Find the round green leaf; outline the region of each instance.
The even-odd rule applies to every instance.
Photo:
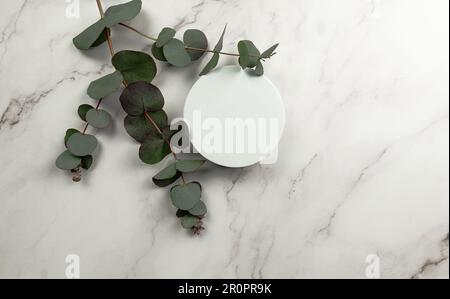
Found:
[[[181,173],[176,169],[175,164],[172,164],[167,167],[161,171],[155,176],[153,177],[153,181],[157,186],[162,187],[166,187],[170,185],[180,178],[181,177]]]
[[[68,129],[66,132],[64,140],[64,143],[67,147],[67,142],[68,140],[73,134],[78,133],[79,133],[79,130],[71,128],[72,129]]]
[[[112,62],[116,70],[120,71],[125,81],[129,84],[136,82],[142,81],[151,82],[154,78],[157,72],[156,65],[152,57],[145,53],[133,51],[122,51],[117,53],[116,53],[112,59]]]
[[[255,75],[258,76],[262,76],[264,73],[264,68],[260,60],[257,64],[255,71]]]
[[[101,129],[105,128],[109,125],[111,121],[111,117],[109,113],[104,110],[100,110],[92,109],[87,112],[86,117],[86,121],[92,126],[96,128]]]
[[[86,104],[82,104],[84,105],[80,105],[78,109],[78,114],[83,121],[86,121],[86,115],[89,110],[94,109],[94,107],[90,105]]]
[[[171,153],[170,145],[162,139],[162,136],[158,134],[149,134],[146,138],[141,146],[139,150],[139,156],[142,161],[147,164],[153,165],[158,163],[162,161],[165,157]]]
[[[90,26],[73,39],[73,42],[76,47],[81,50],[87,50],[94,46],[98,45],[105,41],[104,36],[105,26],[106,28],[103,18]]]
[[[181,161],[177,161],[176,164],[176,168],[181,172],[186,173],[193,172],[200,168],[206,161],[204,160],[185,160]]]
[[[175,36],[176,32],[174,29],[166,27],[167,28],[163,28],[158,37],[156,42],[156,46],[160,48],[167,44],[171,39]]]
[[[84,135],[80,133],[75,133],[68,139],[67,144],[68,150],[74,155],[80,157],[86,156],[90,154],[96,149],[97,145],[97,140],[94,136],[85,134]]]
[[[199,190],[202,190],[202,185],[198,182],[192,182],[192,184],[194,184],[199,185],[197,186],[201,189]]]
[[[199,224],[201,220],[199,218],[192,215],[186,214],[188,215],[184,215],[181,219],[181,222],[182,226],[186,229],[191,229],[195,227]]]
[[[154,178],[158,180],[166,180],[171,178],[175,176],[177,173],[178,172],[175,166],[175,164],[171,164],[157,174]]]
[[[82,159],[73,155],[68,151],[65,151],[58,157],[56,161],[56,165],[59,169],[66,170],[71,170],[77,168],[80,164]]]
[[[124,125],[127,132],[132,138],[139,142],[143,142],[147,135],[157,133],[156,129],[153,125],[147,118],[145,115],[141,115],[137,116],[127,115],[124,121]],[[149,116],[152,118],[159,128],[162,128],[168,125],[168,118],[166,113],[162,110],[155,112],[149,112]]]
[[[189,213],[192,215],[202,217],[207,213],[207,208],[204,202],[200,200],[193,208],[189,210]]]
[[[133,0],[123,4],[112,6],[107,9],[104,14],[104,19],[106,27],[111,27],[118,24],[122,22],[129,21],[136,17],[139,13],[141,9],[142,5],[142,0]]]
[[[81,160],[81,167],[86,170],[90,169],[91,165],[92,167],[93,160],[93,156],[91,155],[87,155],[89,156],[82,157]]]
[[[121,87],[123,77],[120,72],[117,71],[113,73],[105,76],[90,83],[88,88],[87,93],[92,99],[99,100],[111,94]]]
[[[238,48],[240,56],[239,62],[240,64],[243,69],[248,68],[246,67],[251,68],[256,67],[260,59],[260,52],[252,42],[248,40],[243,40],[238,43]]]
[[[201,189],[198,184],[192,183],[182,185],[178,185],[172,188],[170,194],[171,194],[171,198],[173,205],[179,209],[183,210],[188,211],[193,208],[200,201],[201,197]]]
[[[186,47],[194,48],[199,49],[208,49],[208,41],[206,36],[202,31],[194,29],[189,29],[191,30],[187,30],[184,34],[183,40]],[[200,59],[205,53],[205,51],[189,49],[187,49],[187,51],[190,56],[192,61],[194,61]]]
[[[164,98],[160,90],[155,86],[149,83],[143,82],[137,82],[127,86],[127,87],[123,92],[120,98],[120,101],[123,108],[129,115],[136,116],[142,115],[146,112],[154,112],[159,111],[163,108],[164,104]]]
[[[183,42],[177,39],[171,39],[163,48],[164,55],[168,62],[173,65],[177,67],[184,67],[191,63],[191,59],[189,55],[184,46]]]
[[[167,62],[167,60],[164,55],[163,49],[161,46],[161,48],[156,46],[156,44],[155,42],[152,46],[152,50],[151,50],[154,57],[156,59],[160,61]]]

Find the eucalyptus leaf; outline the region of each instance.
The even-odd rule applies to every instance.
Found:
[[[156,128],[153,125],[147,118],[145,115],[141,115],[137,116],[127,115],[124,121],[124,125],[127,132],[132,138],[139,142],[143,142],[147,136],[147,135],[152,134],[156,134],[157,132]],[[166,113],[163,110],[155,112],[148,112],[149,115],[158,126],[159,128],[163,128],[163,127],[168,125],[168,118]]]
[[[164,55],[164,52],[162,47],[157,47],[155,42],[152,46],[152,54],[154,57],[156,59],[160,61],[167,62],[167,60]]]
[[[275,45],[271,47],[265,51],[261,54],[261,58],[266,59],[270,58],[274,53],[274,51],[278,48],[279,44],[275,44]]]
[[[170,142],[172,138],[179,130],[173,130],[169,127],[171,126],[167,126],[162,128],[162,134],[164,139]]]
[[[162,161],[165,157],[171,153],[170,145],[164,140],[160,134],[151,134],[147,135],[139,150],[139,156],[142,161],[147,164],[153,165],[158,163]]]
[[[161,171],[155,176],[154,175],[153,180],[154,184],[160,187],[166,187],[172,184],[176,181],[181,177],[181,172],[179,172],[176,168],[174,163],[165,168]]]
[[[176,164],[176,169],[180,171],[181,172],[186,173],[193,172],[199,169],[206,161],[204,160],[184,160],[182,161],[177,161]]]
[[[200,75],[201,76],[203,76],[211,72],[218,64],[220,58],[220,54],[216,53],[215,52],[211,59],[201,72]]]
[[[163,108],[164,104],[164,98],[160,90],[155,86],[149,83],[145,82],[136,82],[128,85],[122,93],[120,100],[121,104],[123,108],[129,115],[136,116],[142,115],[146,112],[155,112],[159,111]]]
[[[78,49],[83,50],[87,50],[94,46],[100,45],[102,42],[106,41],[105,36],[106,36],[105,29],[106,26],[103,19],[101,19],[95,23],[90,26],[73,39],[73,43]]]
[[[91,48],[99,46],[108,40],[108,35],[107,30],[108,30],[106,27],[96,41],[92,44]]]
[[[175,36],[176,32],[175,30],[171,28],[166,27],[164,28],[163,28],[158,37],[156,42],[156,46],[160,48],[164,46]]]
[[[198,49],[205,49],[201,50],[187,49],[187,51],[190,56],[192,61],[194,61],[200,59],[205,53],[206,48],[207,50],[208,48],[208,41],[206,36],[202,31],[194,29],[189,29],[191,30],[187,30],[184,34],[183,40],[186,47]]]
[[[129,21],[135,18],[139,13],[141,9],[142,5],[142,0],[133,0],[123,4],[112,6],[107,9],[104,14],[104,21],[106,27],[111,27],[118,24],[122,22]]]
[[[147,54],[142,52],[132,51],[127,50],[116,53],[112,59],[112,63],[116,69],[116,70],[120,71],[125,81],[129,84],[136,82],[142,81],[151,82],[155,77],[157,72],[156,65],[152,57]]]
[[[256,68],[255,69],[255,75],[258,76],[262,76],[264,73],[264,68],[260,60],[257,64]]]
[[[67,142],[68,140],[73,134],[78,133],[79,133],[79,130],[71,128],[72,129],[68,129],[66,132],[64,140],[64,144],[66,145],[67,148]]]
[[[106,128],[110,123],[111,122],[111,118],[110,114],[106,111],[104,110],[100,110],[92,109],[87,112],[86,116],[86,120],[89,124],[95,128],[100,129]]]
[[[85,134],[77,133],[73,133],[69,138],[67,142],[67,147],[70,152],[74,155],[80,157],[86,156],[92,153],[96,148],[98,143],[96,138],[94,136]]]
[[[213,55],[211,59],[201,72],[199,76],[203,76],[209,73],[214,69],[217,67],[220,58],[220,54],[218,52],[222,51],[223,47],[224,36],[227,28],[227,26],[226,25],[221,36],[219,40],[214,49],[215,53]]]
[[[260,59],[260,53],[259,51],[253,43],[253,42],[247,40],[243,40],[238,43],[238,48],[240,56],[239,62],[242,68],[244,69],[248,67],[249,68],[254,68],[258,63]]]
[[[88,170],[92,166],[93,162],[93,157],[92,155],[88,155],[86,156],[81,158],[81,163],[80,165],[83,169]]]
[[[61,154],[57,159],[56,161],[56,165],[59,169],[66,170],[71,170],[77,168],[80,164],[82,159],[73,155],[67,150]]]
[[[198,226],[201,220],[199,218],[189,214],[187,214],[181,218],[181,222],[182,226],[186,229],[191,229]]]
[[[197,186],[201,189],[199,190],[202,190],[202,185],[198,182],[192,182],[192,184],[194,184],[199,185]]]
[[[202,217],[207,213],[207,208],[204,202],[200,200],[193,208],[189,210],[189,213],[192,215]]]
[[[184,67],[191,63],[191,59],[190,56],[186,50],[184,44],[180,40],[176,39],[171,39],[163,48],[164,56],[171,65],[178,67]]]
[[[171,196],[172,204],[179,209],[183,210],[188,211],[193,208],[200,201],[201,197],[201,188],[197,184],[193,183],[189,183],[182,185],[178,185],[172,188],[170,192]]]
[[[90,83],[88,88],[87,93],[92,99],[99,100],[110,95],[120,88],[123,80],[123,77],[119,71],[116,71],[113,73],[105,76]]]
[[[219,40],[214,49],[214,51],[218,52],[222,51],[223,47],[224,38],[227,27],[226,25],[221,36]]]
[[[80,118],[84,121],[86,121],[86,115],[89,110],[94,109],[94,107],[90,105],[86,104],[82,104],[84,105],[80,105],[78,109],[78,114]]]

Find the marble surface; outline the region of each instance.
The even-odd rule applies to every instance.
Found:
[[[124,115],[114,94],[103,106],[116,118],[112,127],[95,133],[100,142],[95,165],[79,185],[72,183],[69,176],[54,167],[54,160],[63,149],[62,139],[66,128],[82,126],[76,114],[77,105],[90,102],[85,93],[89,82],[111,71],[108,51],[104,46],[84,54],[74,48],[70,39],[99,16],[94,0],[81,0],[79,18],[65,0],[2,0],[0,14],[0,162],[0,278],[65,278],[66,255],[79,254],[83,278],[365,278],[367,256],[375,254],[379,257],[381,278],[449,278],[449,186],[449,38],[449,2],[445,0],[278,0],[220,0],[144,0],[143,11],[132,25],[154,35],[164,26],[172,26],[181,31],[190,28],[203,29],[214,44],[224,25],[229,24],[224,48],[234,52],[237,40],[249,38],[262,48],[281,42],[278,54],[267,64],[266,73],[281,91],[287,110],[287,122],[277,164],[235,170],[210,166],[189,178],[202,181],[209,211],[203,236],[193,237],[180,227],[165,190],[154,187],[150,179],[159,168],[143,165],[137,157],[138,146],[125,134],[122,124]],[[173,118],[182,115],[184,100],[204,61],[182,70],[160,66],[155,82],[166,95],[168,114]],[[149,43],[131,32],[118,28],[113,31],[114,49],[149,50]],[[237,63],[228,57],[221,64]],[[122,1],[104,1],[104,6]]]

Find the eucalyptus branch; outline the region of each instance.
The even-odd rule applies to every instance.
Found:
[[[177,67],[184,67],[199,59],[206,53],[213,53],[212,57],[199,75],[205,75],[212,71],[218,64],[221,55],[239,57],[239,63],[243,69],[251,69],[258,77],[264,73],[263,62],[274,55],[278,44],[261,53],[250,40],[239,41],[237,54],[222,51],[226,26],[214,48],[210,49],[205,34],[199,30],[191,29],[185,32],[182,41],[175,38],[176,31],[171,28],[163,28],[157,38],[148,35],[126,24],[138,15],[142,6],[142,0],[132,0],[126,3],[113,6],[104,11],[101,0],[95,0],[101,18],[73,39],[74,45],[81,50],[87,50],[107,42],[115,71],[90,83],[87,92],[88,96],[98,101],[95,108],[87,103],[78,107],[78,115],[86,124],[83,130],[71,129],[67,130],[64,142],[67,149],[56,160],[56,167],[72,172],[74,181],[81,181],[81,169],[89,170],[93,162],[92,154],[96,149],[98,140],[93,136],[86,133],[89,126],[101,129],[109,125],[111,118],[108,112],[100,109],[103,100],[124,86],[120,99],[121,104],[127,115],[124,121],[125,128],[129,135],[140,143],[139,156],[144,163],[152,165],[162,162],[167,156],[172,155],[175,160],[153,177],[153,182],[160,187],[167,187],[174,184],[170,191],[170,197],[173,205],[178,209],[177,214],[183,227],[199,233],[203,230],[203,219],[208,210],[202,199],[202,187],[199,182],[186,182],[185,174],[196,171],[204,164],[206,160],[180,160],[172,147],[171,142],[176,131],[170,129],[168,117],[164,110],[164,97],[158,88],[150,83],[156,75],[157,67],[153,58],[146,53],[134,51],[122,51],[115,53],[111,36],[111,27],[122,26],[154,42],[152,46],[152,55],[156,59]],[[175,184],[180,178],[183,184]]]
[[[184,48],[187,50],[191,50],[203,52],[212,53],[217,53],[222,55],[226,55],[231,56],[238,57],[241,55],[234,53],[229,53],[220,51],[216,51],[208,49],[204,49],[192,47],[185,46]],[[118,24],[134,32],[143,37],[152,41],[157,42],[158,39],[149,35],[148,35],[129,25],[122,23]]]
[[[237,57],[241,57],[239,53],[232,53],[220,51],[217,51],[209,49],[200,48],[185,46],[184,48],[187,50],[197,51],[207,53],[216,53],[221,55]],[[119,23],[120,26],[127,28],[127,29],[132,31],[143,37],[152,41],[157,42],[158,38],[150,36],[151,35],[146,34],[139,30],[131,26],[124,23]],[[269,57],[265,57],[265,58],[260,55],[248,55],[251,57],[261,59],[263,62],[266,59],[270,58],[276,54],[274,51],[273,53],[271,53]]]

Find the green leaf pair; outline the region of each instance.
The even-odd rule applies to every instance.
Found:
[[[116,92],[121,86],[124,81],[129,84],[141,81],[150,82],[153,80],[157,72],[156,65],[152,57],[145,53],[134,51],[121,51],[114,55],[112,59],[112,63],[116,69],[116,71],[98,79],[90,83],[87,93],[93,100],[100,100]]]
[[[262,76],[264,73],[264,68],[262,64],[262,60],[267,59],[274,55],[274,51],[278,48],[278,44],[273,46],[261,54],[260,52],[254,44],[254,43],[248,40],[243,40],[238,43],[238,49],[240,57],[239,58],[239,63],[242,69],[252,69],[256,76]]]
[[[226,25],[221,36],[219,40],[214,49],[214,53],[213,56],[201,72],[200,75],[201,76],[205,75],[209,73],[217,67],[220,57],[220,52],[222,51],[223,47],[224,38],[226,30]]]
[[[118,70],[113,73],[105,76],[90,83],[87,92],[88,96],[95,100],[99,100],[104,98],[110,95],[116,91],[120,88],[124,79],[122,75]]]
[[[131,0],[133,1],[111,7],[106,10],[103,17],[95,23],[86,29],[76,37],[73,40],[74,45],[81,50],[87,50],[93,47],[99,46],[107,40],[107,29],[122,22],[131,20],[137,16],[141,10],[142,4],[142,0]]]
[[[88,170],[91,166],[93,162],[93,158],[92,155],[88,155],[83,157],[78,157],[73,155],[70,151],[66,150],[57,158],[56,162],[56,166],[61,169],[64,170],[73,170],[79,167],[81,167],[86,170]]]
[[[140,81],[130,84],[125,88],[121,95],[120,100],[122,106],[126,113],[132,116],[141,116],[148,112],[156,112],[162,110],[164,103],[164,98],[160,90],[155,86],[149,83]]]
[[[199,182],[195,182],[179,185],[173,187],[170,192],[172,202],[175,207],[182,211],[188,212],[191,216],[203,217],[207,212],[206,206],[203,201],[201,201],[202,188]]]
[[[147,136],[151,134],[156,134],[158,133],[155,127],[149,120],[145,115],[141,115],[135,116],[131,115],[127,115],[124,121],[124,126],[128,134],[138,142],[143,143]],[[165,128],[168,124],[168,118],[166,113],[162,110],[154,112],[148,112],[151,119],[157,124],[159,128]]]
[[[172,65],[178,67],[184,67],[188,65],[193,61],[200,59],[204,54],[208,46],[208,42],[204,33],[199,30],[190,29],[185,32],[183,37],[183,41],[175,38],[176,31],[171,28],[164,28],[159,35],[157,40],[152,47],[152,53],[155,58],[161,61],[167,62]]]
[[[202,195],[202,187],[200,183],[196,182],[193,182],[174,186],[170,191],[170,195],[172,203],[178,210],[177,215],[181,220],[182,226],[187,229],[200,228],[202,224],[201,219],[207,214],[207,208],[205,204],[201,199]],[[172,184],[181,177],[183,172],[193,172],[202,166],[205,162],[205,160],[185,160],[181,161],[176,161],[164,169],[153,178],[155,184],[161,187],[165,187]]]
[[[84,134],[75,129],[69,129],[66,133],[64,140],[67,150],[62,153],[56,160],[56,166],[63,170],[72,170],[81,167],[87,170],[90,168],[93,162],[93,158],[91,154],[97,147],[97,140],[94,136],[90,135]]]
[[[157,87],[147,82],[140,81],[128,85],[122,93],[120,100],[122,107],[128,115],[125,119],[124,124],[127,132],[136,140],[141,143],[139,154],[140,158],[144,163],[152,165],[158,163],[171,153],[170,143],[165,137],[162,130],[168,126],[168,119],[166,113],[162,110],[164,106],[164,97]]]
[[[111,121],[111,117],[109,113],[107,111],[103,110],[97,109],[87,104],[82,104],[78,109],[78,113],[81,119],[86,122],[90,125],[98,129],[102,129],[107,127],[110,123]]]
[[[193,172],[199,169],[205,162],[205,160],[185,160],[181,161],[177,161],[171,164],[158,173],[157,175],[153,177],[153,181],[157,186],[162,187],[166,187],[172,184],[180,178],[182,173],[188,173]]]

